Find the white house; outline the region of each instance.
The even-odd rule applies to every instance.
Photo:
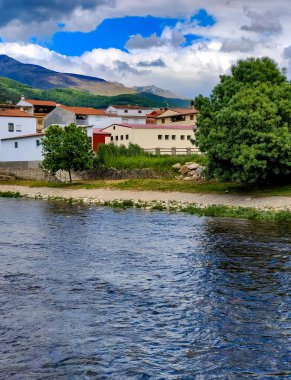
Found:
[[[22,111],[18,109],[6,109],[4,110],[0,110],[0,140],[4,138],[19,136],[26,134],[31,134],[36,132],[36,118],[32,115],[26,112]]]
[[[137,124],[146,124],[146,120],[147,114],[151,113],[153,110],[153,108],[144,107],[128,105],[127,106],[119,105],[111,105],[106,109],[106,113],[119,116],[122,118],[121,123],[126,124],[130,123]]]
[[[49,113],[48,115],[44,117],[44,127],[46,128],[51,125],[56,124],[61,126],[65,126],[71,124],[69,123],[74,123],[79,126],[84,127],[99,128],[103,128],[108,126],[114,123],[120,123],[122,119],[118,116],[113,114],[109,114],[103,110],[87,107],[74,107],[66,106],[58,104],[56,108]]]
[[[42,152],[41,140],[45,133],[32,133],[34,134],[22,135],[1,139],[0,162],[5,162],[36,161],[40,161],[43,159]]]
[[[103,132],[109,132],[111,135],[111,142],[118,146],[123,145],[128,146],[130,143],[137,144],[144,149],[149,150],[161,149],[161,153],[168,153],[172,150],[180,150],[180,153],[186,153],[186,149],[197,150],[197,148],[192,144],[191,139],[195,139],[195,136],[193,126],[186,125],[184,126],[144,124],[146,125],[136,124],[115,124],[103,129]]]

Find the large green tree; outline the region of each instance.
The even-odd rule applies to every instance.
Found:
[[[194,99],[194,106],[199,110],[198,121],[197,143],[201,151],[207,153],[209,159],[206,172],[208,178],[216,178],[222,181],[235,181],[250,185],[256,185],[264,183],[270,183],[287,179],[291,172],[290,150],[291,146],[291,84],[287,81],[284,71],[280,71],[273,60],[266,58],[252,58],[238,61],[236,65],[232,66],[230,75],[224,75],[220,77],[220,82],[213,90],[210,97],[199,96]]]
[[[42,141],[42,144],[44,159],[42,163],[43,167],[48,170],[54,175],[59,170],[63,170],[69,172],[70,182],[72,182],[72,178],[71,175],[72,171],[84,170],[92,168],[94,154],[91,148],[91,145],[88,139],[86,131],[82,128],[78,127],[74,124],[71,124],[63,128],[57,125],[53,125],[48,128]]]

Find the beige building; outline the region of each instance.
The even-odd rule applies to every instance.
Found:
[[[181,126],[167,125],[159,125],[161,126],[150,124],[114,124],[106,128],[101,131],[110,133],[111,137],[106,140],[106,143],[111,142],[118,146],[123,145],[127,146],[131,143],[136,144],[147,150],[153,150],[160,149],[162,153],[169,153],[173,150],[177,150],[177,153],[187,153],[186,150],[197,151],[197,148],[192,144],[191,139],[195,139],[195,136],[193,126],[185,125]]]
[[[196,119],[198,111],[194,109],[190,108],[167,108],[169,109],[155,110],[150,114],[146,115],[149,122],[159,125],[174,125],[172,124],[183,126],[187,125],[194,126],[196,125]]]

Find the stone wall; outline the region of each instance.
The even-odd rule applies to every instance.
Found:
[[[58,179],[56,177],[52,176],[47,172],[40,168],[31,168],[27,169],[19,168],[1,168],[0,166],[0,181],[2,180],[25,179],[30,180],[43,181],[58,182]]]
[[[124,170],[112,168],[98,168],[96,169],[77,173],[82,179],[87,180],[91,180],[106,179],[110,180],[123,179],[138,179],[159,178],[169,178],[173,176],[173,174],[166,171],[164,172],[157,172],[153,170],[147,169],[140,169]]]

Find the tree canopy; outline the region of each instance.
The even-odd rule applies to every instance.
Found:
[[[279,70],[275,62],[266,58],[252,58],[238,61],[236,65],[232,66],[230,75],[224,75],[220,77],[220,82],[213,90],[210,97],[197,96],[194,101],[195,106],[199,111],[197,123],[198,128],[197,137],[197,143],[201,151],[207,153],[209,159],[206,172],[208,178],[216,178],[222,181],[235,181],[250,185],[269,183],[283,180],[290,176],[291,162],[290,158],[291,136],[291,85],[287,80],[284,72]]]
[[[57,125],[53,125],[48,128],[42,142],[44,159],[42,163],[43,167],[48,170],[54,175],[59,170],[63,170],[68,172],[71,180],[71,172],[74,171],[83,170],[92,168],[94,155],[86,132],[83,128],[78,127],[74,124],[71,124],[63,128]]]

